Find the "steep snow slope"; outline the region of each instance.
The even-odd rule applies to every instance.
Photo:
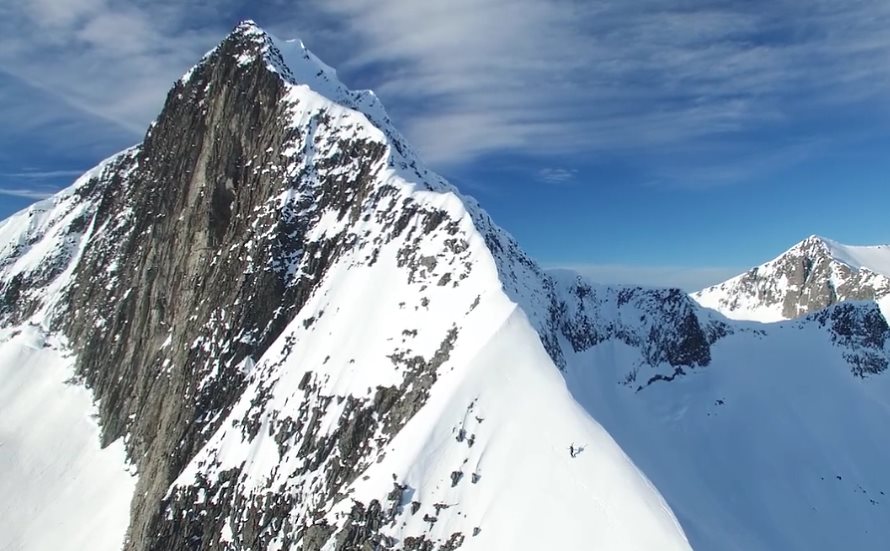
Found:
[[[856,270],[867,270],[890,278],[890,245],[864,246],[855,246],[845,245],[829,239],[821,238],[827,247],[832,258],[847,265]]]
[[[74,374],[74,359],[66,354],[64,343],[44,334],[40,327],[28,325],[18,330],[0,330],[0,497],[0,547],[3,551],[77,549],[113,551],[121,548],[129,521],[129,506],[135,483],[128,471],[122,443],[117,442],[103,449],[99,445],[99,429],[93,416],[95,412],[89,392],[70,381]]]
[[[659,381],[640,391],[621,383],[647,363],[640,350],[612,339],[567,357],[566,377],[571,393],[608,431],[661,491],[682,524],[693,547],[698,550],[744,550],[881,549],[890,537],[886,522],[890,509],[890,475],[885,467],[890,454],[885,428],[890,410],[890,384],[884,372],[890,340],[886,324],[873,305],[844,303],[801,320],[770,325],[738,323],[711,347],[711,360],[706,368],[693,370],[669,382]],[[863,378],[854,377],[857,365],[869,365],[871,361],[885,362]],[[867,339],[853,345],[844,335],[878,335],[873,349]],[[860,350],[858,359],[850,357],[851,350]]]
[[[247,459],[239,492],[269,506],[269,490],[278,489],[278,502],[301,511],[326,511],[315,527],[348,525],[341,542],[347,542],[363,529],[377,531],[385,543],[459,545],[464,549],[533,549],[552,548],[663,549],[686,548],[685,539],[666,506],[610,438],[569,395],[564,383],[520,309],[497,292],[487,293],[473,308],[474,276],[465,283],[468,293],[441,288],[430,293],[428,307],[438,320],[463,320],[452,344],[440,345],[423,336],[436,335],[431,316],[398,306],[404,290],[380,282],[399,278],[384,257],[374,268],[343,270],[324,297],[324,316],[307,330],[299,317],[253,369],[247,390],[222,427],[176,482],[174,511],[186,516],[203,480],[225,480],[224,474]],[[313,424],[306,412],[321,416],[314,439],[327,439],[342,429],[341,418],[369,423],[356,408],[389,399],[381,394],[380,382],[399,384],[398,365],[403,354],[388,357],[373,350],[389,340],[402,343],[398,349],[433,358],[447,354],[424,405],[385,446],[386,424],[371,441],[362,477],[341,491],[349,498],[334,503],[311,498],[325,495],[326,481],[319,475],[305,475],[307,459],[294,452],[306,444],[297,432],[292,441],[271,436],[279,425]],[[348,326],[376,311],[374,328],[367,332],[352,331],[347,342],[333,340]],[[210,500],[226,498],[219,484],[198,491]],[[221,533],[237,540],[231,527],[241,513],[235,507]],[[260,425],[256,437],[247,437],[241,427],[244,418]],[[568,448],[583,441],[586,449],[573,459]],[[284,543],[280,535],[267,541],[271,549]],[[303,495],[306,502],[288,503],[288,498]],[[336,455],[329,460],[343,463]]]
[[[773,260],[720,284],[693,293],[693,298],[705,307],[712,308],[733,319],[772,322],[795,318],[844,300],[875,300],[890,296],[890,246],[850,246],[816,236],[811,236]]]

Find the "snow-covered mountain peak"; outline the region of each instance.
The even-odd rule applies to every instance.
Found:
[[[210,61],[214,54],[221,51],[222,55],[234,56],[241,67],[256,62],[264,63],[268,69],[278,73],[291,84],[302,85],[334,102],[363,112],[379,126],[386,126],[391,124],[382,105],[374,94],[368,90],[353,91],[340,81],[335,70],[323,62],[306,47],[302,40],[298,38],[283,40],[275,37],[251,20],[245,20],[238,24],[226,38],[203,57],[201,61],[184,75],[180,81],[184,83],[194,77],[196,70]]]
[[[799,317],[845,300],[877,300],[890,295],[890,246],[849,246],[821,236],[813,235],[793,246],[776,258],[727,281],[694,293],[692,297],[705,307],[716,309],[729,318],[771,322]]]
[[[785,254],[793,252],[798,252],[806,254],[818,254],[830,251],[829,250],[828,244],[830,240],[819,235],[813,234],[792,246]]]
[[[808,258],[813,260],[832,259],[834,258],[833,252],[840,244],[830,239],[814,234],[795,244],[770,262],[777,262],[784,258],[795,257],[799,257]]]
[[[812,235],[796,244],[772,262],[786,256],[792,255],[805,256],[814,260],[826,258],[844,264],[854,270],[867,270],[890,278],[890,245],[882,245],[860,246],[848,245],[829,238],[817,235]]]
[[[57,205],[41,224],[29,224],[29,212],[17,214],[5,240],[25,246],[0,248],[0,322],[14,326],[35,323],[74,342],[70,367],[95,392],[105,442],[124,440],[127,454],[140,471],[130,519],[128,549],[449,549],[635,548],[688,549],[688,542],[667,505],[611,439],[572,398],[555,363],[560,354],[552,282],[486,214],[421,165],[394,130],[373,95],[351,92],[298,42],[279,41],[250,23],[243,23],[174,87],[141,146],[115,157],[70,195],[77,219]],[[58,270],[5,271],[31,250],[29,266],[42,267],[58,257]],[[22,298],[51,299],[59,306],[38,319]],[[515,531],[516,518],[536,519],[535,525]],[[537,409],[524,407],[529,389],[534,389]],[[47,254],[64,243],[65,255]]]
[[[423,165],[418,155],[394,125],[377,95],[372,90],[352,90],[339,79],[336,71],[307,48],[302,40],[298,38],[283,40],[265,30],[252,20],[245,20],[238,24],[224,40],[209,52],[177,82],[186,87],[200,73],[202,68],[218,64],[219,56],[235,58],[238,71],[250,71],[252,67],[258,65],[280,76],[289,88],[292,102],[302,100],[330,102],[361,114],[367,119],[368,125],[383,133],[389,149],[390,164],[407,179],[434,191],[453,192],[454,188],[440,176]]]

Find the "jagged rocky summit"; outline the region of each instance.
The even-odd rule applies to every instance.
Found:
[[[693,297],[704,306],[715,309],[731,318],[771,322],[796,318],[844,301],[881,301],[890,295],[890,246],[850,246],[817,236],[810,236],[778,257],[727,281],[694,293]]]
[[[14,491],[33,504],[30,514],[0,516],[0,533],[23,549],[72,548],[145,550],[548,549],[831,549],[846,544],[870,549],[889,536],[886,459],[888,325],[873,302],[845,302],[792,322],[766,326],[735,322],[699,306],[680,290],[598,286],[566,273],[547,274],[475,204],[421,164],[371,92],[353,92],[298,41],[281,41],[245,21],[176,84],[142,144],[109,158],[58,195],[0,224],[0,399],[0,434],[15,435],[0,451],[2,512],[14,513]],[[37,415],[33,404],[64,400],[65,406]],[[69,431],[92,408],[99,423]],[[92,488],[91,500],[71,498],[77,488]],[[40,527],[65,519],[52,534]]]

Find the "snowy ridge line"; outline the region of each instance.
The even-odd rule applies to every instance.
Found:
[[[454,236],[467,244],[458,247],[471,253],[472,261],[467,282],[442,280],[448,275],[435,268],[424,278],[448,289],[448,299],[436,298],[436,294],[429,295],[429,309],[446,301],[452,303],[458,310],[435,317],[443,319],[461,319],[459,312],[467,309],[473,313],[462,322],[448,365],[455,366],[469,365],[474,354],[466,351],[467,347],[484,349],[499,345],[495,342],[482,341],[466,344],[463,334],[481,335],[501,325],[491,323],[492,316],[480,314],[505,300],[498,290],[506,286],[511,298],[496,307],[514,312],[511,316],[523,320],[530,314],[542,325],[549,322],[551,284],[538,267],[519,248],[515,241],[493,223],[490,217],[473,202],[465,201],[453,188],[427,184],[427,170],[418,167],[413,159],[408,163],[416,169],[407,173],[398,161],[392,162],[378,177],[378,182],[395,185],[416,204],[432,206],[432,211],[447,214],[449,227],[458,226],[459,232]],[[363,289],[368,285],[355,282],[347,284],[354,277],[351,272],[342,273],[336,268],[328,278],[340,281],[335,286],[332,282],[330,291],[317,291],[315,298],[335,301],[322,304],[310,303],[292,325],[296,332],[290,329],[258,361],[251,374],[244,400],[233,411],[230,418],[180,477],[167,497],[177,501],[185,500],[196,483],[196,477],[222,473],[234,467],[244,456],[249,457],[245,490],[251,492],[252,487],[258,492],[267,485],[273,487],[291,479],[293,473],[305,468],[305,463],[278,455],[272,442],[251,439],[240,431],[235,423],[239,417],[246,418],[253,415],[248,397],[265,394],[265,381],[277,380],[273,393],[264,410],[254,412],[259,416],[261,427],[266,427],[279,411],[285,411],[283,404],[297,400],[295,396],[306,391],[297,385],[310,377],[311,385],[321,387],[314,392],[326,393],[324,380],[316,382],[315,375],[290,368],[286,378],[276,376],[286,358],[287,365],[306,366],[320,361],[287,354],[302,354],[315,349],[319,355],[330,345],[314,343],[318,333],[338,319],[346,321],[328,312],[345,312],[348,306],[360,301],[330,298],[331,294],[342,288]],[[450,503],[455,500],[437,497],[442,490],[437,488],[441,483],[446,488],[455,484],[444,483],[453,475],[455,466],[446,461],[448,455],[436,460],[436,466],[429,465],[430,460],[420,453],[425,446],[418,447],[419,442],[435,442],[434,447],[441,447],[454,440],[454,427],[443,424],[445,419],[466,415],[467,404],[478,404],[480,400],[478,387],[471,396],[459,400],[446,390],[448,381],[455,377],[469,377],[482,367],[477,365],[473,371],[449,373],[441,378],[432,389],[429,401],[396,435],[389,451],[379,456],[382,462],[371,464],[366,474],[370,479],[366,484],[363,477],[355,482],[353,501],[343,501],[335,508],[333,502],[328,502],[323,506],[310,500],[301,507],[322,507],[330,511],[325,518],[328,525],[335,526],[343,522],[356,502],[367,504],[375,498],[391,491],[393,482],[390,473],[403,473],[410,468],[411,474],[398,478],[398,483],[412,489],[419,503],[443,502]],[[458,533],[468,538],[475,528],[458,516],[441,514],[435,509],[436,529],[428,532],[428,536],[443,541]],[[341,373],[334,376],[334,381],[351,382],[336,395],[363,395],[362,376],[357,372],[350,372],[349,378]],[[390,537],[402,538],[407,534],[422,532],[426,522],[419,514]],[[441,251],[450,246],[427,238],[421,242],[423,258],[441,257]],[[540,340],[531,328],[525,329],[520,321],[513,321],[511,333],[518,331],[527,335],[510,341],[535,343]],[[384,248],[377,253],[374,270],[382,270],[376,266],[397,265],[400,261]],[[337,429],[335,420],[349,414],[344,409],[334,409],[325,415],[323,425],[328,431]],[[317,228],[312,235],[335,235],[344,228],[332,219]],[[662,501],[655,499],[657,516],[669,515],[665,529],[669,532],[677,529],[677,524]],[[480,536],[477,545],[504,545],[498,540],[487,539],[491,537],[504,538],[504,530],[489,531],[482,532],[490,536]],[[559,382],[558,374],[549,360],[543,359],[540,350],[531,355],[544,364],[534,367],[535,372],[540,369],[551,369]],[[315,495],[323,494],[320,480],[309,478],[300,482],[309,485]],[[424,334],[438,335],[433,319],[426,319],[421,325]],[[397,373],[387,375],[379,370],[374,373],[378,384],[388,379],[398,382]],[[572,530],[566,530],[562,537],[568,542],[578,535]],[[372,356],[367,352],[375,348],[369,342],[361,347],[366,358]],[[499,426],[498,418],[486,415],[488,426]],[[293,95],[302,96],[306,94],[302,85],[296,85]],[[477,450],[484,452],[482,433],[478,433]],[[422,347],[433,352],[437,343],[432,341]],[[478,473],[464,473],[472,485]],[[428,435],[415,440],[405,434],[418,433]],[[385,285],[375,291],[376,299],[382,299],[381,290],[390,287]],[[401,279],[396,273],[382,280],[395,281]],[[275,475],[270,475],[270,465],[279,465]],[[495,495],[510,495],[502,485],[499,491]],[[604,528],[600,537],[610,537],[611,531]],[[336,366],[337,358],[333,354],[328,366]],[[405,322],[394,325],[412,327],[418,324]],[[297,343],[298,347],[289,352],[288,343]],[[460,300],[460,288],[470,293]],[[520,445],[511,438],[507,440],[509,446]],[[511,275],[505,283],[499,273]],[[305,324],[314,319],[310,330],[306,331]],[[627,540],[630,536],[626,534],[614,542]],[[497,497],[497,503],[506,502],[506,497]],[[387,133],[388,145],[392,147],[391,134]],[[481,322],[485,324],[477,330],[474,325]],[[341,369],[351,370],[349,362]],[[535,469],[542,469],[543,465],[535,463]],[[397,148],[396,158],[404,152]],[[491,248],[496,248],[499,254],[493,255]],[[470,515],[471,511],[462,510],[461,514]],[[620,475],[617,480],[626,480],[625,475]],[[563,423],[575,417],[572,413]],[[572,403],[571,397],[566,396],[567,403]],[[308,514],[310,509],[306,509],[300,515]],[[362,234],[361,225],[355,232]],[[418,469],[418,465],[428,465],[423,469]],[[686,542],[680,531],[680,541]],[[663,533],[661,528],[652,533]],[[504,361],[498,353],[499,363]],[[593,458],[595,454],[589,453],[587,457]],[[392,318],[386,325],[395,323]],[[526,541],[521,546],[531,545]],[[358,269],[352,264],[353,272]],[[508,522],[509,515],[502,521]]]
[[[539,330],[552,333],[550,315],[554,298],[551,278],[524,251],[509,232],[498,226],[474,198],[463,194],[443,178],[423,165],[417,155],[394,126],[376,95],[370,90],[352,91],[337,79],[336,71],[308,50],[300,39],[281,40],[262,29],[252,20],[246,20],[237,25],[228,39],[243,40],[254,45],[257,50],[250,56],[244,54],[239,63],[261,59],[272,72],[280,75],[286,84],[293,86],[291,94],[296,98],[309,95],[314,103],[330,102],[366,118],[358,121],[358,125],[382,132],[387,149],[388,175],[380,181],[396,183],[409,191],[418,186],[427,191],[454,196],[468,213],[493,254],[505,290],[514,302],[521,306]],[[194,76],[196,69],[211,59],[214,49],[182,77],[181,82],[185,83]],[[556,361],[560,363],[555,337],[550,335],[547,348]]]
[[[869,270],[877,274],[890,278],[890,245],[856,246],[847,245],[825,238],[820,238],[828,247],[833,258],[857,270]]]

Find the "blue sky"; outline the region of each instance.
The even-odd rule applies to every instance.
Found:
[[[600,280],[696,287],[717,281],[775,255],[811,233],[853,244],[890,243],[885,211],[890,201],[890,8],[887,0],[729,1],[593,0],[433,0],[426,2],[383,0],[306,0],[299,2],[35,0],[0,5],[0,188],[0,219],[64,185],[101,159],[139,140],[173,82],[240,19],[251,18],[281,38],[299,37],[353,88],[374,88],[400,128],[431,165],[479,202],[544,265],[575,267]]]

